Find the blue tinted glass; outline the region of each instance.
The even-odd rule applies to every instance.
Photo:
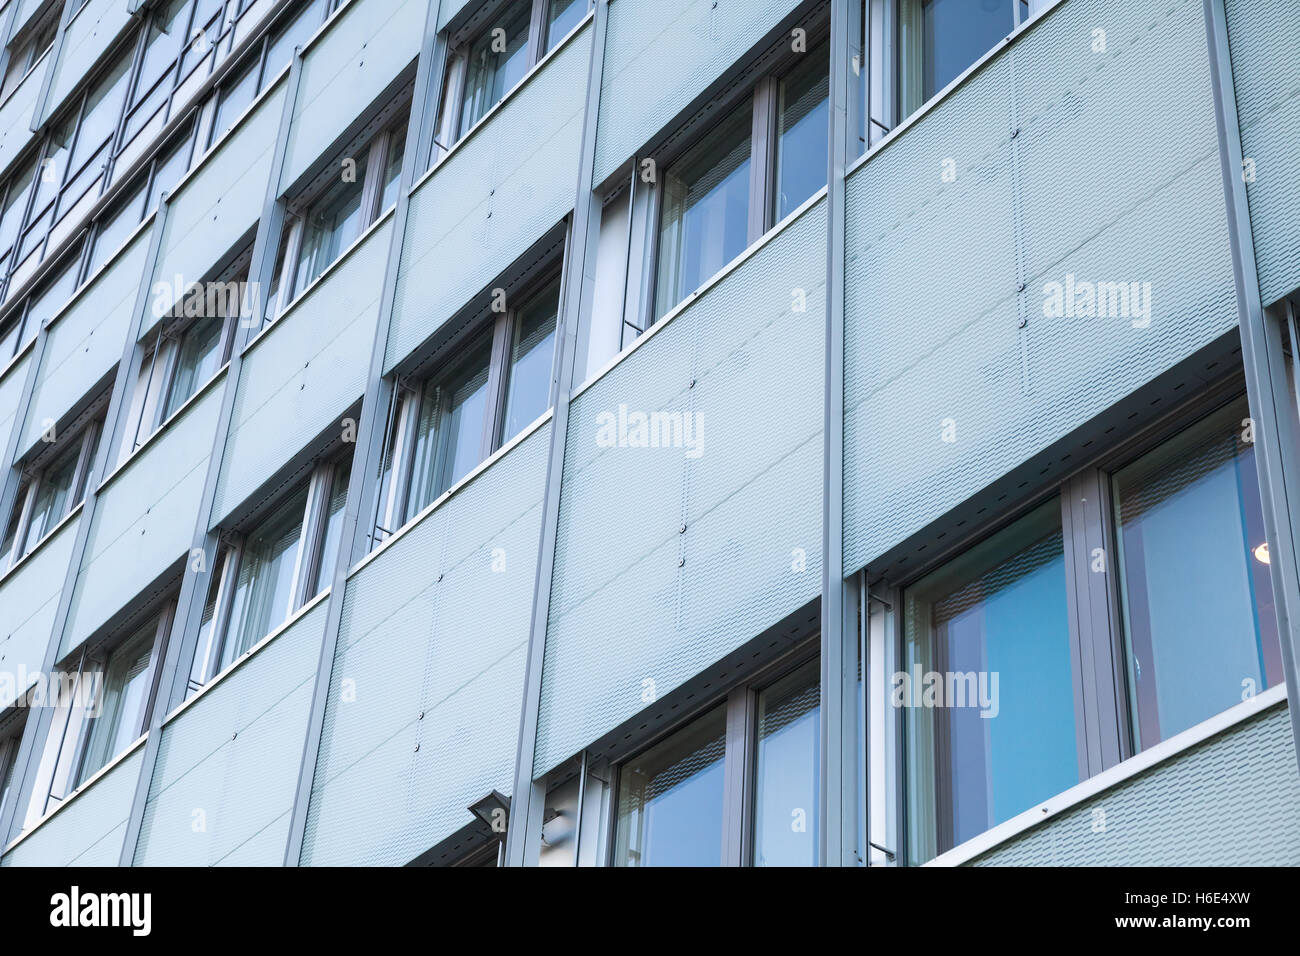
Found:
[[[778,115],[776,221],[782,219],[826,184],[828,157],[829,116],[828,101],[829,86],[828,63],[828,48],[823,47],[808,54],[805,61],[780,82]]]
[[[553,49],[585,16],[588,6],[586,0],[550,0],[548,17],[547,50]]]
[[[721,859],[724,788],[725,708],[720,707],[620,768],[615,864],[622,866],[719,866]]]
[[[1282,679],[1279,643],[1252,444],[1242,441],[1242,420],[1250,415],[1244,401],[1220,412],[1115,474],[1114,486],[1129,684],[1135,742],[1144,749],[1216,714]]]
[[[909,847],[914,861],[922,861],[969,839],[1078,782],[1077,753],[1067,597],[1059,501],[1052,501],[922,580],[905,593],[906,673],[894,675],[891,688],[895,705],[904,708],[908,751]]]
[[[968,68],[1014,29],[1013,0],[928,0],[924,4],[922,65],[924,98],[930,98]]]
[[[816,866],[819,858],[819,665],[814,661],[762,692],[759,697],[755,799],[754,865],[759,866]]]
[[[548,406],[560,284],[556,281],[536,297],[521,311],[513,343],[504,417],[500,441],[507,441],[542,414]]]

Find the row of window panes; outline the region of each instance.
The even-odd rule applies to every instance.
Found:
[[[100,435],[100,423],[93,421],[66,439],[55,442],[48,463],[20,481],[11,512],[4,525],[4,535],[0,542],[0,574],[36,548],[65,517],[72,512],[85,496],[88,477]]]
[[[6,99],[51,48],[57,33],[62,4],[57,0],[47,4],[34,20],[33,24],[8,45],[9,58],[0,88],[0,102]]]
[[[979,675],[980,687],[996,689],[994,706],[903,706],[906,756],[906,828],[909,859],[921,863],[1079,783],[1082,716],[1075,709],[1085,678],[1075,672],[1071,657],[1072,592],[1068,587],[1060,499],[1053,499],[903,591],[903,670],[910,674]],[[1117,676],[1132,751],[1144,750],[1283,680],[1282,667],[1252,443],[1243,442],[1241,422],[1248,414],[1244,400],[1231,404],[1107,476],[1114,531],[1113,559],[1092,554],[1073,572],[1081,579],[1099,572],[1115,582],[1122,621],[1123,673]]]
[[[25,283],[49,253],[61,248],[66,238],[83,225],[84,215],[115,184],[117,174],[132,167],[172,116],[179,115],[197,87],[249,31],[256,28],[272,4],[268,0],[171,0],[152,13],[144,41],[137,35],[76,100],[69,112],[53,124],[41,147],[0,186],[0,280],[7,296]],[[123,195],[92,224],[90,241],[67,251],[62,265],[32,298],[56,289],[45,310],[52,314],[116,249],[157,204],[162,192],[170,189],[230,127],[251,102],[290,61],[293,50],[314,32],[340,0],[316,0],[292,7],[285,19],[263,35],[193,117],[122,190]],[[8,360],[36,335],[40,324],[26,306],[17,306],[0,323],[0,364]]]

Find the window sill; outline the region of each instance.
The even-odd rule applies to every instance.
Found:
[[[1006,821],[927,862],[925,866],[957,866],[967,863],[1019,835],[1049,821],[1105,791],[1134,778],[1278,704],[1287,700],[1286,685],[1281,683],[1143,751]]]

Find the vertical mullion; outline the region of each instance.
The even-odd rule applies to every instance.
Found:
[[[290,590],[289,605],[282,620],[287,620],[309,597],[310,581],[316,554],[319,549],[319,540],[327,507],[331,469],[327,466],[318,466],[313,471],[309,480],[308,493],[299,534],[299,542]]]
[[[748,243],[753,243],[761,237],[770,226],[775,159],[774,155],[776,110],[776,79],[765,77],[756,84],[753,94],[752,106],[749,213],[748,218]]]
[[[750,795],[753,772],[753,731],[755,720],[755,693],[746,685],[733,690],[727,698],[724,770],[724,792],[722,854],[722,865],[734,867],[748,865],[751,861],[749,830],[751,799]]]
[[[484,460],[493,453],[502,430],[509,376],[509,366],[511,347],[520,321],[518,308],[510,308],[507,312],[498,314],[493,327],[488,379],[486,389],[488,403],[484,417],[484,428],[479,460]]]

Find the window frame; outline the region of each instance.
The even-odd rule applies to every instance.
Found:
[[[378,476],[375,508],[369,523],[367,551],[372,550],[392,537],[465,479],[458,479],[426,505],[407,516],[409,509],[417,431],[424,391],[430,381],[453,374],[486,337],[490,337],[485,409],[479,454],[479,466],[518,435],[503,435],[513,361],[513,345],[525,311],[554,285],[558,283],[557,330],[563,313],[565,293],[562,264],[557,261],[544,266],[507,296],[505,310],[492,312],[490,303],[444,359],[427,372],[418,370],[395,378],[380,461],[391,462],[386,482],[383,469]],[[549,393],[547,411],[552,408]]]
[[[23,561],[27,556],[38,550],[58,529],[64,520],[80,506],[88,489],[87,482],[94,452],[103,423],[97,417],[75,431],[74,437],[65,442],[57,442],[39,457],[44,463],[23,469],[23,476],[13,506],[19,516],[11,552],[0,555],[0,576]],[[78,450],[67,502],[61,513],[29,548],[25,547],[36,500],[47,473],[75,445]]]
[[[858,687],[867,699],[864,728],[869,745],[860,741],[859,752],[868,766],[866,802],[868,865],[918,865],[929,861],[909,859],[904,712],[888,705],[889,678],[906,658],[902,597],[909,587],[1054,497],[1060,500],[1075,703],[1075,722],[1080,784],[1136,756],[1123,620],[1120,606],[1118,544],[1111,491],[1113,474],[1171,439],[1199,426],[1205,419],[1247,397],[1244,377],[1236,371],[1146,426],[1102,449],[1088,462],[1024,499],[894,580],[867,580],[861,571],[853,579],[859,593],[859,640],[867,662],[867,681]],[[1100,549],[1105,573],[1091,571]],[[983,833],[943,852],[954,854]]]
[[[614,756],[610,761],[608,815],[605,824],[607,836],[600,865],[617,868],[617,837],[621,778],[628,763],[684,730],[719,707],[725,707],[725,731],[722,836],[719,865],[723,867],[754,866],[759,731],[758,720],[760,695],[786,677],[820,660],[821,635],[813,632],[738,683],[693,705],[687,713],[625,751]],[[820,815],[820,808],[810,808],[810,815]]]

